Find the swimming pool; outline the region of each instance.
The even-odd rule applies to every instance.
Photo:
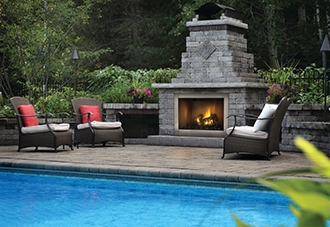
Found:
[[[248,223],[255,226],[295,226],[296,218],[291,214],[288,208],[289,200],[276,192],[260,190],[241,190],[230,188],[225,188],[156,183],[116,180],[83,178],[68,176],[60,176],[4,172],[0,172],[0,226],[106,226],[153,226],[157,227],[214,226],[228,227],[236,226],[231,216],[231,211]]]

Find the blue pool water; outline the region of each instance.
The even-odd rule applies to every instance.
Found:
[[[159,227],[212,226],[227,227],[236,226],[231,215],[232,211],[244,221],[255,226],[295,226],[296,220],[288,208],[289,199],[275,192],[255,190],[241,190],[230,188],[225,188],[181,185],[114,180],[85,178],[4,172],[0,172],[0,226],[45,226],[49,227],[70,226],[102,226]]]

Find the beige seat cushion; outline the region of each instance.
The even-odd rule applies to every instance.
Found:
[[[236,126],[232,134],[233,135],[244,137],[260,139],[266,139],[268,135],[268,133],[264,131],[256,131],[255,133],[252,126]],[[231,127],[226,130],[227,135],[231,132],[233,127]]]
[[[42,125],[32,126],[25,127],[22,127],[21,132],[24,134],[36,133],[40,133],[49,131],[49,130],[46,124]],[[70,126],[68,123],[63,123],[59,124],[49,124],[49,125],[51,129],[52,130],[56,132],[66,131],[69,130]]]
[[[92,128],[99,129],[111,129],[120,128],[122,124],[121,122],[104,122],[95,121],[91,122],[91,124]],[[85,124],[79,124],[77,127],[78,130],[84,129],[89,127],[88,123],[83,123]]]

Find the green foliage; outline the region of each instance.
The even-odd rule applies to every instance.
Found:
[[[132,97],[127,96],[126,91],[130,86],[136,88],[141,86],[149,88],[153,97],[147,99],[147,102],[152,103],[158,103],[158,90],[151,87],[152,83],[167,83],[171,82],[171,79],[176,77],[176,75],[181,71],[177,69],[164,69],[150,70],[140,69],[135,71],[129,70],[125,70],[118,66],[111,65],[104,69],[95,71],[89,74],[88,78],[88,90],[92,92],[101,96],[104,102],[119,103],[132,103]]]
[[[297,103],[320,104],[324,102],[323,80],[317,79],[315,78],[320,75],[322,76],[324,71],[324,68],[317,68],[314,63],[312,65],[307,67],[303,70],[301,71],[300,76],[301,79],[296,82],[296,87],[298,87],[297,96],[298,94]]]
[[[91,92],[98,93],[102,93],[110,89],[118,82],[120,82],[127,81],[129,77],[130,73],[130,71],[125,70],[118,66],[111,65],[107,67],[106,68],[89,73],[88,78],[88,84],[87,89]]]
[[[319,13],[321,24],[317,24],[315,20],[317,16],[315,12],[322,9],[326,10],[328,7],[326,1],[297,1],[252,0],[248,1],[234,0],[226,0],[224,5],[228,5],[243,13],[244,16],[243,21],[249,25],[247,32],[249,52],[255,54],[255,63],[258,68],[265,68],[264,62],[268,62],[273,68],[272,60],[280,59],[285,62],[289,59],[299,59],[302,68],[314,62],[321,64],[320,49],[321,41],[318,36],[318,29],[323,31],[323,35],[327,33],[327,28],[323,23],[327,21],[325,14]],[[299,11],[301,13],[291,13]],[[273,52],[269,52],[272,48]],[[297,15],[303,15],[302,17]]]
[[[4,99],[1,93],[0,95],[0,118],[11,118],[15,117],[15,113],[9,100],[8,99]]]
[[[126,90],[129,86],[127,82],[128,81],[117,81],[113,86],[113,87],[109,89],[102,93],[102,95],[104,102],[109,103],[132,103],[132,97],[130,97],[126,94]]]
[[[10,118],[15,117],[15,113],[12,107],[13,106],[8,105],[4,105],[0,107],[0,118]]]
[[[89,6],[86,2],[84,5],[77,5],[74,0],[63,1],[49,0],[45,1],[31,0],[27,1],[13,0],[4,0],[0,5],[0,21],[1,31],[4,31],[0,38],[0,51],[4,57],[1,71],[6,73],[0,75],[9,78],[6,81],[6,86],[1,88],[8,96],[19,95],[13,93],[9,82],[15,84],[17,80],[23,82],[27,95],[32,98],[43,96],[47,93],[48,83],[56,82],[60,87],[70,84],[73,84],[71,80],[73,72],[72,61],[70,58],[72,49],[72,43],[76,43],[77,35],[74,31],[78,23],[83,23],[86,18],[86,13]]]
[[[298,219],[297,227],[325,227],[327,222],[330,218],[330,184],[327,182],[316,182],[305,179],[286,179],[278,180],[266,179],[269,177],[277,176],[287,174],[308,172],[309,173],[316,173],[326,178],[330,179],[330,159],[325,154],[317,150],[311,143],[300,137],[296,137],[295,142],[296,146],[301,149],[310,161],[315,165],[310,168],[298,170],[288,170],[270,174],[257,178],[257,182],[281,193],[290,198],[292,202],[289,206],[291,211]],[[249,227],[235,216],[234,218],[238,227]]]
[[[283,87],[287,85],[291,85],[291,81],[296,78],[297,78],[296,69],[298,62],[293,62],[287,66],[285,66],[281,65],[277,60],[275,69],[269,66],[268,65],[268,70],[258,70],[258,73],[260,77],[264,79],[267,83],[272,84],[278,84]]]
[[[61,91],[55,90],[49,90],[47,97],[40,97],[31,99],[31,103],[35,103],[35,108],[37,112],[46,113],[54,113],[66,112],[70,114],[73,112],[71,103],[71,99],[75,97],[92,97],[99,99],[104,103],[132,103],[132,97],[128,96],[126,93],[127,88],[133,85],[148,87],[152,93],[152,97],[145,100],[149,103],[158,103],[158,90],[150,87],[152,83],[169,83],[181,70],[171,69],[145,70],[130,71],[125,70],[118,66],[111,65],[102,70],[98,70],[88,75],[88,81],[89,85],[87,91],[83,90],[77,90],[75,96],[73,88],[65,87]]]
[[[70,115],[73,111],[72,105],[70,100],[76,97],[92,97],[96,98],[101,99],[100,96],[94,95],[90,93],[83,91],[78,91],[75,97],[74,94],[74,90],[71,88],[65,87],[62,92],[56,91],[52,92],[51,90],[49,94],[47,97],[41,97],[35,101],[35,102],[34,106],[37,112],[42,113],[50,113],[55,114],[63,112],[68,112]],[[34,100],[31,100],[31,103],[34,103]]]
[[[267,70],[258,70],[257,72],[261,78],[265,79],[265,82],[272,85],[277,84],[281,86],[284,90],[285,95],[291,97],[293,103],[302,104],[320,104],[324,102],[323,80],[322,77],[325,68],[317,68],[314,63],[304,69],[296,69],[297,63],[293,63],[292,65],[282,67],[278,63],[276,68],[270,68]]]

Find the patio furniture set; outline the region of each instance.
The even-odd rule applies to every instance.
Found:
[[[107,142],[115,142],[125,146],[124,133],[120,120],[121,112],[116,113],[116,121],[112,122],[105,121],[102,112],[101,103],[99,100],[91,98],[78,98],[70,100],[74,109],[72,126],[73,124],[73,130],[70,129],[70,124],[65,122],[59,123],[52,123],[48,120],[55,115],[49,113],[43,114],[36,114],[34,108],[30,103],[28,99],[20,97],[12,97],[10,100],[16,113],[19,135],[18,151],[27,147],[35,147],[36,151],[40,147],[52,147],[56,152],[58,147],[68,145],[72,151],[74,145],[78,148],[80,143],[90,144],[94,147],[96,143],[105,146]],[[291,102],[290,98],[283,97],[279,104],[265,104],[259,116],[251,115],[230,115],[226,118],[233,117],[235,124],[226,130],[226,135],[224,139],[222,159],[227,153],[251,153],[263,156],[270,159],[272,152],[277,151],[280,155],[279,146],[281,138],[281,127],[284,116]],[[236,119],[242,117],[255,120],[254,126],[244,126],[236,125]],[[45,117],[45,124],[39,124],[38,117]]]
[[[101,105],[100,101],[92,98],[81,98],[73,99],[72,103],[74,111],[73,115],[74,119],[74,131],[70,130],[70,123],[53,123],[49,122],[49,118],[55,116],[49,113],[43,114],[36,114],[34,108],[30,103],[28,99],[20,97],[12,97],[10,100],[14,108],[17,118],[19,135],[18,150],[19,152],[22,148],[31,147],[36,147],[36,151],[40,147],[49,147],[54,148],[57,152],[57,148],[62,145],[68,145],[73,151],[73,145],[76,145],[78,149],[80,143],[84,143],[91,144],[94,148],[95,144],[101,143],[104,147],[107,141],[118,142],[125,146],[124,139],[124,132],[118,114],[118,121],[114,122],[105,122],[102,113]],[[45,124],[39,124],[38,117],[45,117]]]

